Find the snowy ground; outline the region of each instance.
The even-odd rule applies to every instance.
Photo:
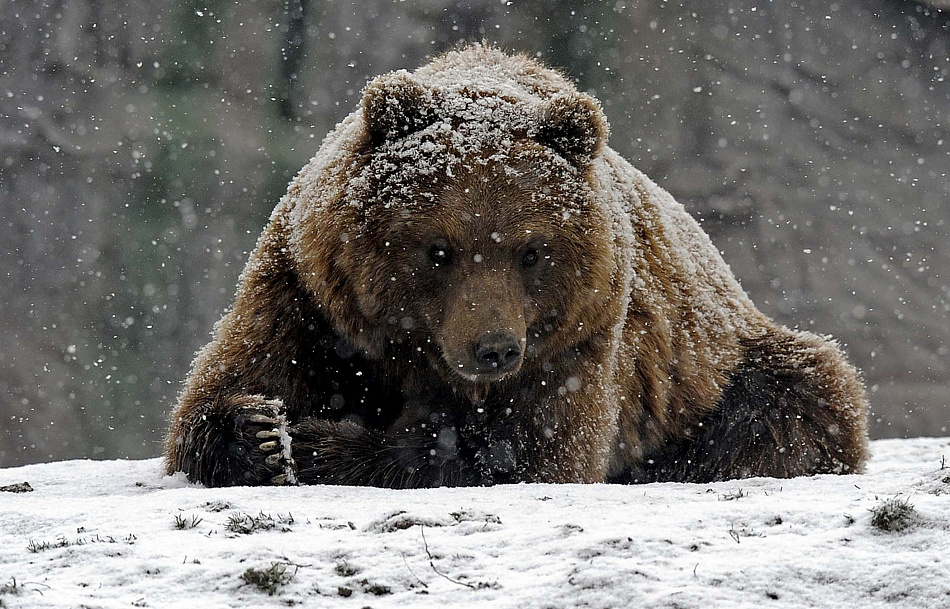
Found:
[[[33,492],[0,492],[0,607],[352,607],[699,607],[899,607],[936,609],[950,607],[950,438],[877,441],[872,446],[874,457],[866,475],[785,480],[755,479],[706,485],[658,484],[635,486],[518,485],[489,488],[401,491],[340,487],[204,489],[161,474],[159,461],[74,461],[0,470],[0,487],[28,481]],[[920,516],[917,524],[902,532],[883,532],[871,526],[872,508],[893,497],[908,499]],[[249,569],[270,570],[274,595],[243,578]]]

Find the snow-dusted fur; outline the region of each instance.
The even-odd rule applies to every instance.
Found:
[[[368,84],[361,106],[332,132],[277,206],[241,278],[234,307],[217,325],[213,341],[199,353],[173,416],[166,448],[167,467],[210,485],[288,483],[276,425],[280,415],[290,420],[297,477],[301,482],[409,486],[527,481],[572,482],[679,480],[701,481],[758,475],[784,476],[861,470],[867,457],[865,394],[859,376],[830,339],[776,325],[755,308],[701,228],[668,194],[607,147],[608,127],[598,103],[534,60],[476,44],[445,55],[415,71],[386,74]]]

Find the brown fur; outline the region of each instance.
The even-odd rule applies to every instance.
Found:
[[[271,418],[278,412],[289,420],[295,470],[300,481],[404,487],[512,482],[699,481],[758,475],[783,476],[861,470],[866,459],[866,403],[860,378],[831,340],[777,326],[754,308],[702,230],[671,197],[606,147],[607,125],[598,103],[534,60],[475,45],[438,59],[411,74],[399,71],[369,84],[361,107],[328,137],[317,156],[302,170],[275,211],[242,276],[233,309],[218,324],[213,341],[198,354],[174,415],[166,446],[167,467],[209,485],[281,483],[287,462],[276,454]]]

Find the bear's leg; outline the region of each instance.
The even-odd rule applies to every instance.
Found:
[[[703,482],[756,476],[789,477],[822,473],[853,473],[862,471],[867,455],[866,419],[867,407],[863,386],[857,372],[844,358],[834,342],[811,334],[775,326],[760,337],[743,341],[744,358],[732,374],[715,410],[692,426],[684,436],[646,457],[642,471],[627,472],[630,480]]]
[[[365,428],[349,421],[332,421],[312,417],[290,428],[298,480],[306,484],[339,484],[396,488],[411,488],[445,486],[462,486],[480,483],[471,467],[467,467],[455,446],[454,438],[446,438],[444,433],[435,438],[426,433],[389,433]]]
[[[191,480],[210,486],[281,484],[293,483],[292,463],[287,460],[288,452],[282,440],[282,403],[278,400],[268,400],[260,396],[236,395],[216,398],[210,401],[181,409],[166,445],[166,460],[169,472],[184,471]]]

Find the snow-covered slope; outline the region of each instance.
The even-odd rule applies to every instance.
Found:
[[[0,470],[0,487],[28,481],[33,492],[0,492],[0,607],[247,607],[299,605],[317,607],[697,607],[899,607],[936,609],[950,606],[950,438],[875,441],[868,474],[787,480],[753,479],[705,485],[659,484],[635,486],[523,485],[480,488],[401,491],[343,487],[246,488],[206,489],[161,474],[159,461],[71,461]],[[917,522],[902,532],[885,532],[872,526],[872,509],[895,496],[916,507]]]

